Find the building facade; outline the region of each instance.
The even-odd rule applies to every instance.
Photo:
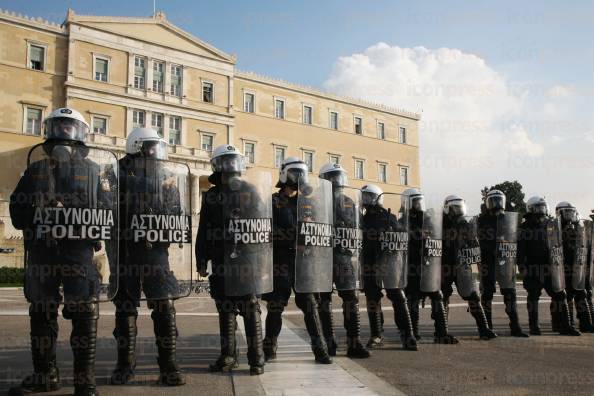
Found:
[[[54,108],[66,106],[75,108],[83,114],[91,126],[89,144],[110,149],[123,156],[126,135],[136,126],[154,127],[170,145],[170,158],[187,163],[193,175],[193,200],[196,216],[200,205],[200,192],[208,188],[209,160],[212,148],[222,144],[234,144],[246,154],[249,166],[270,172],[274,181],[278,174],[278,165],[286,156],[297,156],[305,159],[314,175],[326,161],[340,162],[347,170],[352,183],[356,188],[368,183],[378,184],[384,191],[397,193],[420,184],[418,130],[419,114],[326,93],[314,89],[237,70],[235,57],[219,50],[171,24],[161,12],[150,18],[83,16],[69,10],[63,25],[0,10],[0,83],[2,87],[0,102],[0,156],[3,166],[0,172],[0,248],[16,248],[14,253],[0,255],[0,265],[22,266],[21,233],[13,229],[8,214],[8,198],[25,166],[27,152],[31,146],[42,141],[42,120]]]

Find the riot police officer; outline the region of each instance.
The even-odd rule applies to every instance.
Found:
[[[147,298],[154,326],[160,372],[158,383],[171,386],[185,385],[185,379],[176,362],[176,340],[177,336],[176,315],[173,299],[177,297],[179,286],[177,280],[169,268],[169,251],[171,243],[167,241],[157,241],[151,242],[144,238],[134,239],[134,217],[173,214],[179,214],[181,205],[179,191],[170,181],[173,175],[168,175],[163,163],[167,158],[167,144],[154,129],[146,128],[135,128],[128,135],[126,145],[126,154],[119,162],[121,223],[122,229],[120,233],[120,283],[117,294],[113,301],[116,308],[115,327],[113,334],[116,340],[118,357],[116,366],[111,377],[111,384],[127,384],[134,376],[138,307],[140,303],[142,289]]]
[[[528,334],[524,333],[520,325],[517,310],[517,301],[515,285],[517,242],[515,238],[517,227],[517,214],[512,212],[505,212],[506,197],[502,191],[493,189],[487,193],[485,204],[487,210],[478,216],[478,231],[481,253],[480,279],[481,283],[481,302],[490,328],[493,328],[492,321],[492,302],[495,291],[495,282],[499,281],[500,291],[504,298],[505,309],[510,321],[511,335],[515,337],[528,337]]]
[[[568,202],[562,201],[556,207],[556,214],[561,222],[563,247],[565,278],[567,297],[571,318],[573,321],[573,310],[574,304],[579,322],[579,327],[582,332],[593,332],[594,330],[585,288],[586,266],[586,250],[585,231],[583,223],[580,219],[576,208]]]
[[[570,318],[566,295],[563,285],[563,267],[555,256],[560,250],[558,221],[548,216],[548,206],[545,199],[535,195],[527,201],[527,212],[524,216],[524,220],[519,227],[518,246],[518,265],[520,272],[523,276],[523,284],[528,294],[527,299],[527,306],[529,321],[529,331],[531,335],[541,335],[539,320],[539,300],[543,287],[552,299],[551,312],[554,322],[561,323],[560,333],[564,335],[581,335],[570,322]]]
[[[299,190],[300,185],[307,181],[308,167],[303,161],[295,157],[288,157],[282,163],[279,174],[279,180],[276,186],[280,190],[273,194],[273,220],[274,290],[262,296],[267,303],[266,334],[264,340],[264,349],[267,360],[276,359],[277,342],[282,326],[282,313],[287,305],[293,288],[295,292],[295,304],[303,311],[306,328],[311,340],[312,349],[316,362],[324,364],[331,364],[332,360],[328,353],[328,348],[322,330],[315,293],[300,293],[295,290],[295,274],[298,209],[298,195],[305,193]]]
[[[587,241],[587,262],[586,289],[587,298],[588,306],[590,310],[590,315],[594,322],[593,288],[594,284],[594,265],[593,248],[594,250],[593,241],[594,231],[593,229],[594,215],[590,215],[590,220],[585,221]]]
[[[196,245],[196,255],[198,270],[201,276],[207,276],[207,262],[211,262],[211,274],[209,278],[211,296],[215,301],[219,317],[219,322],[221,353],[217,361],[209,366],[212,372],[230,371],[237,366],[236,319],[237,314],[243,316],[248,347],[247,355],[251,375],[259,375],[264,373],[264,356],[262,338],[261,311],[258,298],[255,292],[237,297],[233,290],[226,289],[224,223],[224,213],[231,197],[240,196],[248,202],[256,204],[261,199],[257,193],[255,187],[240,178],[246,169],[244,156],[232,145],[222,145],[213,150],[211,162],[213,172],[208,179],[213,186],[203,195]]]
[[[94,225],[78,223],[74,220],[63,220],[68,217],[64,210],[75,211],[79,209],[108,209],[113,217],[117,212],[110,184],[102,182],[101,175],[103,170],[90,154],[91,149],[84,144],[90,127],[77,110],[59,107],[44,120],[45,141],[31,150],[30,159],[37,153],[43,157],[29,165],[10,198],[10,214],[14,227],[23,231],[26,254],[25,295],[29,303],[31,347],[34,373],[25,378],[19,388],[12,388],[11,393],[18,394],[56,390],[60,388],[60,379],[56,359],[56,341],[58,334],[58,310],[62,297],[59,286],[63,287],[63,317],[72,320],[72,330],[70,340],[74,361],[74,386],[76,395],[97,395],[95,380],[95,357],[101,276],[93,262],[94,252],[100,248],[99,238],[83,237],[77,239],[57,233],[59,227],[72,227],[72,232],[82,232]],[[55,221],[44,224],[36,215],[49,212],[54,213],[52,217]],[[44,232],[43,227],[51,228],[52,232]],[[110,153],[114,160],[112,165],[117,166],[114,154]]]
[[[381,304],[382,294],[382,285],[385,289],[388,299],[392,302],[395,322],[399,330],[403,348],[409,350],[417,350],[417,343],[413,330],[409,309],[404,291],[406,283],[406,255],[402,254],[402,260],[394,259],[387,263],[390,268],[382,269],[380,259],[383,252],[381,241],[388,238],[383,238],[382,233],[389,232],[400,232],[406,235],[404,239],[408,240],[408,233],[393,213],[386,209],[383,205],[383,192],[377,185],[369,184],[362,187],[362,201],[365,212],[363,218],[363,282],[370,328],[370,338],[366,346],[372,349],[381,347],[383,343],[383,329],[384,319]],[[390,279],[382,281],[384,275]]]
[[[451,344],[458,344],[457,338],[449,334],[446,314],[440,289],[441,250],[440,241],[430,239],[436,238],[429,234],[434,234],[437,229],[441,230],[442,220],[435,212],[430,217],[426,211],[423,194],[417,189],[412,188],[405,190],[402,194],[402,208],[408,215],[409,238],[408,255],[408,283],[405,290],[408,301],[415,338],[420,339],[418,327],[419,319],[419,304],[422,297],[429,297],[431,301],[432,317],[435,326],[434,343]],[[437,247],[428,249],[424,245],[429,242]]]
[[[367,358],[371,355],[360,342],[360,319],[357,286],[359,275],[358,258],[359,248],[350,249],[344,248],[337,244],[334,248],[333,261],[333,279],[340,297],[343,301],[342,307],[343,309],[344,325],[347,335],[347,356],[353,358]],[[345,189],[348,185],[347,171],[339,164],[327,163],[321,167],[319,177],[332,182],[334,215],[334,230],[359,230],[359,224],[361,215],[359,207],[352,198],[347,195]],[[324,334],[330,355],[335,357],[337,347],[333,327],[332,302],[332,292],[328,293],[320,293],[319,312]],[[359,243],[356,239],[347,242]],[[339,240],[338,235],[334,241]]]
[[[442,275],[441,289],[444,296],[444,304],[446,311],[446,316],[449,312],[449,299],[453,292],[452,283],[456,283],[458,294],[468,302],[469,311],[476,322],[480,338],[486,340],[498,337],[490,328],[480,302],[480,298],[476,289],[473,273],[474,266],[480,263],[480,249],[476,235],[476,231],[471,223],[466,219],[466,205],[464,200],[456,195],[450,195],[444,200]]]

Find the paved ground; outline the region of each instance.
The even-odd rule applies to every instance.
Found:
[[[209,374],[207,364],[216,358],[218,351],[217,320],[211,299],[202,295],[195,295],[178,302],[177,307],[180,332],[180,363],[189,376],[187,387],[170,389],[153,385],[157,372],[151,319],[143,308],[139,321],[139,354],[138,375],[134,384],[124,387],[108,386],[107,382],[115,357],[115,343],[111,334],[113,323],[113,310],[110,304],[103,304],[100,323],[97,374],[102,395],[179,395],[199,392],[211,395],[250,395],[267,394],[271,395],[392,394],[432,395],[436,394],[541,395],[545,394],[594,395],[594,333],[572,338],[550,334],[548,303],[541,304],[545,335],[528,339],[510,338],[502,303],[494,305],[494,322],[500,338],[489,342],[478,341],[472,319],[459,299],[453,298],[450,319],[451,331],[463,341],[457,346],[439,346],[431,343],[432,325],[427,308],[422,313],[422,341],[419,352],[401,351],[391,310],[386,309],[386,345],[382,350],[374,351],[371,359],[353,361],[344,357],[345,344],[341,313],[335,312],[335,326],[340,342],[339,356],[331,366],[315,365],[303,329],[302,317],[292,302],[287,309],[278,361],[266,365],[266,375],[259,377],[246,376],[245,347],[242,348],[242,366],[232,375]],[[19,290],[0,290],[0,395],[31,369],[26,304]],[[70,324],[60,318],[59,359],[62,376],[66,383],[71,380],[71,355],[68,344]],[[520,291],[521,320],[526,324],[525,294]],[[366,313],[362,311],[363,339],[367,338],[368,330]],[[66,387],[54,394],[71,394],[71,388]],[[340,308],[340,300],[335,298],[334,309]]]

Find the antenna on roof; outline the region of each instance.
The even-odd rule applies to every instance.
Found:
[[[153,0],[153,18],[156,18],[156,0]]]

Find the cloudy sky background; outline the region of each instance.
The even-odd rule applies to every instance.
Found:
[[[237,55],[239,68],[351,96],[359,97],[422,113],[421,132],[421,164],[422,186],[433,205],[439,205],[446,195],[456,193],[466,198],[472,211],[476,212],[480,204],[480,188],[507,180],[517,180],[523,184],[526,195],[544,194],[553,208],[562,199],[576,204],[584,217],[594,206],[594,123],[592,119],[594,91],[594,24],[594,3],[585,1],[562,3],[551,1],[476,1],[418,2],[378,0],[362,2],[352,0],[298,1],[207,1],[157,0],[157,9],[163,10],[172,22],[223,50]],[[146,16],[152,14],[153,0],[123,2],[107,0],[101,2],[57,0],[50,2],[1,0],[0,7],[61,22],[69,6],[80,14]]]

